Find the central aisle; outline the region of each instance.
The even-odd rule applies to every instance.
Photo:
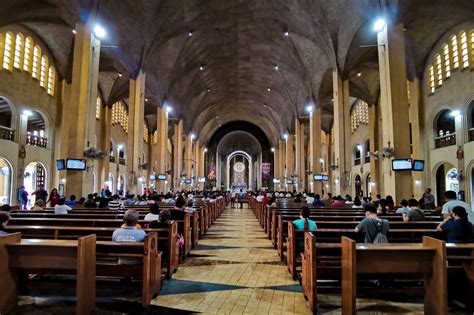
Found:
[[[192,252],[190,257],[181,265],[171,281],[167,281],[154,304],[165,307],[209,314],[241,314],[245,313],[254,314],[279,314],[290,313],[311,314],[302,294],[300,285],[291,279],[286,267],[280,260],[276,251],[258,223],[251,209],[233,209],[227,208],[224,212],[212,226],[207,235],[203,238]]]

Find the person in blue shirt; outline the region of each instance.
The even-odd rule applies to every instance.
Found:
[[[311,230],[315,230],[317,229],[317,225],[315,221],[311,220],[309,220],[310,213],[310,209],[307,207],[302,207],[300,215],[301,215],[300,219],[293,221],[293,225],[294,224],[296,229],[299,230],[304,230],[306,231]]]
[[[67,206],[76,206],[77,204],[76,197],[73,193],[71,196],[70,194],[70,198],[66,203]]]
[[[316,194],[314,198],[314,200],[312,204],[314,206],[324,206],[324,201],[322,201],[320,195],[318,194]]]
[[[468,214],[465,208],[460,206],[457,206],[452,209],[452,212],[437,228],[438,231],[442,231],[446,233],[447,242],[454,243],[468,243],[473,241],[473,225],[469,222],[468,218]]]

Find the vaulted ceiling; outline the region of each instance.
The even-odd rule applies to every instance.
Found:
[[[376,48],[359,46],[375,44],[377,38],[372,30],[373,21],[385,11],[395,23],[403,22],[406,28],[407,42],[407,70],[411,79],[422,74],[429,53],[439,38],[453,27],[461,23],[474,20],[474,1],[469,0],[209,0],[10,0],[0,2],[0,24],[5,25],[16,23],[27,28],[41,38],[51,51],[62,77],[69,79],[74,36],[72,30],[77,22],[91,19],[107,28],[108,36],[103,42],[99,83],[102,94],[108,105],[128,95],[128,79],[142,69],[146,72],[147,116],[153,126],[154,107],[168,105],[174,107],[173,116],[184,120],[186,130],[198,133],[205,143],[221,125],[234,121],[245,121],[259,126],[273,145],[284,132],[292,130],[295,116],[305,116],[304,110],[307,103],[323,107],[323,128],[329,130],[332,123],[331,82],[330,70],[337,67],[345,78],[350,80],[351,96],[373,102],[378,93],[378,69]],[[117,72],[125,74],[118,78]]]

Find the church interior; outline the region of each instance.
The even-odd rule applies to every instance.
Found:
[[[417,314],[474,314],[474,0],[198,0],[1,0],[0,6],[0,314]]]

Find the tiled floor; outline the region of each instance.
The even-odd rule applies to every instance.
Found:
[[[292,280],[285,265],[281,263],[277,253],[259,225],[250,209],[226,209],[192,253],[192,257],[179,266],[178,272],[173,275],[173,279],[165,284],[160,295],[153,303],[160,306],[182,310],[201,312],[208,314],[312,314],[301,292],[301,287],[298,282]],[[423,314],[423,304],[394,303],[377,300],[358,299],[358,314]],[[320,295],[320,312],[326,314],[340,314],[340,296]]]

